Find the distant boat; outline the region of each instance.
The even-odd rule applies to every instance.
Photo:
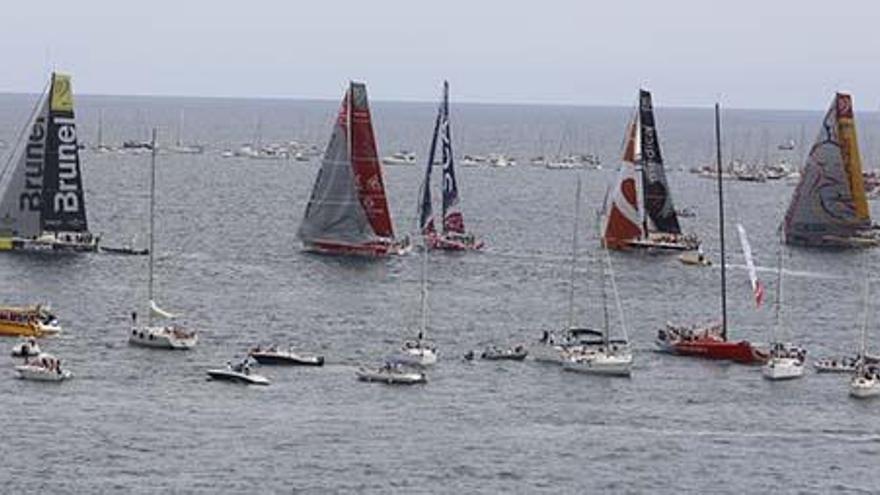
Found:
[[[366,256],[377,257],[405,253],[411,249],[408,239],[399,240],[395,238],[372,126],[365,84],[352,82],[346,92],[306,208],[298,233],[304,250],[325,254]]]
[[[849,94],[836,93],[830,107],[823,120],[819,136],[810,151],[799,181],[789,204],[782,226],[786,244],[815,247],[870,247],[880,245],[880,239],[872,225],[862,174],[862,167],[856,135],[852,101]]]
[[[74,114],[73,97],[70,76],[52,73],[48,91],[44,92],[27,127],[29,133],[24,141],[20,142],[0,176],[0,250],[25,249],[80,251],[97,251],[99,239],[88,230],[82,175]]]
[[[148,316],[146,325],[140,324],[137,319],[137,313],[132,313],[132,325],[128,341],[132,345],[162,349],[185,350],[193,348],[199,339],[197,333],[187,329],[181,325],[173,322],[176,316],[160,308],[154,301],[154,268],[155,238],[154,234],[155,214],[155,185],[156,169],[155,165],[157,152],[156,141],[156,132],[154,128],[150,147],[151,153],[150,182],[150,202],[148,280]],[[153,324],[154,316],[172,321],[171,323],[158,325]]]
[[[113,148],[108,146],[104,143],[103,128],[104,113],[102,109],[99,113],[98,125],[97,136],[97,144],[94,149],[95,152],[102,153],[106,153],[110,152],[115,151]]]
[[[428,307],[428,249],[424,248],[422,252],[422,262],[420,292],[420,326],[416,339],[405,341],[401,348],[391,357],[390,361],[402,364],[418,366],[429,366],[435,364],[437,360],[437,347],[425,340],[428,329],[429,312]]]
[[[459,206],[460,200],[454,164],[448,97],[448,83],[444,81],[442,98],[436,119],[428,157],[425,175],[420,190],[420,198],[418,210],[419,230],[424,239],[427,248],[451,251],[481,250],[484,245],[483,241],[477,239],[475,235],[466,231],[462,212]],[[434,222],[431,189],[431,173],[436,161],[438,150],[438,144],[442,178],[442,232],[437,232]]]
[[[794,150],[796,144],[794,140],[793,139],[789,139],[777,145],[778,150],[789,151]]]
[[[682,233],[666,177],[655,123],[651,93],[645,90],[639,90],[639,106],[628,126],[619,177],[607,195],[603,213],[602,242],[605,247],[616,250],[639,249],[666,251],[685,251],[698,249],[700,242],[696,235]]]
[[[414,153],[404,150],[402,150],[393,154],[382,158],[382,163],[386,165],[416,165],[416,156]]]
[[[698,325],[684,327],[667,324],[666,328],[659,330],[656,343],[660,350],[672,354],[718,360],[729,360],[746,364],[762,363],[766,361],[767,355],[747,341],[733,342],[728,339],[726,289],[726,269],[724,231],[724,214],[723,191],[721,174],[720,109],[717,103],[715,109],[716,129],[718,198],[719,202],[719,231],[721,250],[720,258],[721,270],[721,293],[722,319],[720,324]]]
[[[850,395],[856,398],[868,398],[880,396],[880,366],[868,364],[867,339],[867,332],[869,319],[870,295],[870,280],[866,275],[864,294],[865,312],[864,321],[862,326],[859,359],[853,376],[850,381],[849,387]]]
[[[185,112],[181,109],[175,145],[170,147],[169,151],[180,154],[200,154],[204,152],[204,147],[196,144],[184,144],[182,135],[184,131],[185,116]]]
[[[0,336],[40,337],[59,333],[62,329],[56,317],[46,305],[35,305],[22,307],[0,306]]]

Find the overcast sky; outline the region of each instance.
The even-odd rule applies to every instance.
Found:
[[[640,84],[654,90],[656,104],[664,106],[705,106],[720,96],[727,107],[825,109],[835,89],[853,91],[858,110],[876,110],[880,102],[880,5],[877,1],[710,0],[598,1],[576,0],[335,0],[150,0],[139,2],[104,0],[49,1],[11,0],[3,4],[0,32],[0,92],[39,92],[51,67],[72,73],[77,93],[265,97],[339,98],[347,79],[366,80],[373,99],[398,100],[435,100],[441,79],[448,78],[457,101],[561,103],[631,106]]]

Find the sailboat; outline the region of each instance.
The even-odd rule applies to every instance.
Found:
[[[818,247],[868,247],[880,244],[880,239],[872,225],[863,180],[861,162],[857,140],[851,95],[837,92],[824,118],[820,131],[806,159],[806,163],[790,202],[782,226],[785,244]]]
[[[132,345],[155,348],[185,350],[193,348],[199,339],[195,331],[188,330],[181,325],[173,322],[177,316],[160,308],[154,301],[154,250],[155,200],[156,158],[157,152],[156,129],[153,129],[150,145],[151,155],[150,184],[150,216],[149,239],[148,286],[148,297],[149,305],[148,316],[146,325],[139,324],[136,311],[132,313],[132,326],[128,341]],[[172,320],[170,324],[154,325],[154,317]]]
[[[93,151],[100,153],[106,153],[114,151],[114,150],[105,144],[104,141],[103,125],[104,119],[104,112],[102,108],[99,113],[98,119],[97,140],[97,144]]]
[[[403,364],[418,366],[427,366],[435,364],[437,360],[437,351],[435,346],[425,340],[428,324],[428,288],[427,281],[428,259],[428,247],[423,245],[422,254],[421,283],[420,296],[420,329],[415,340],[410,340],[406,341],[398,352],[392,357],[392,361]]]
[[[666,328],[659,330],[656,344],[661,351],[679,355],[699,357],[718,360],[730,360],[742,363],[761,363],[767,360],[767,355],[747,341],[733,342],[728,339],[726,300],[726,270],[724,224],[724,212],[721,150],[720,107],[716,102],[715,111],[716,155],[719,208],[719,223],[721,278],[721,305],[722,319],[719,325],[713,324],[706,326],[700,325],[684,327],[667,324]]]
[[[866,277],[864,290],[865,300],[865,311],[861,334],[860,352],[859,354],[860,358],[849,384],[850,395],[857,398],[868,398],[880,395],[880,368],[876,364],[872,366],[867,363],[867,331],[869,319],[870,287],[870,281]]]
[[[609,255],[607,249],[603,249],[603,258],[600,263],[600,283],[602,292],[603,310],[603,323],[600,342],[589,345],[578,346],[565,354],[562,363],[564,370],[606,375],[625,376],[630,376],[633,358],[631,349],[626,335],[626,328]],[[608,307],[606,284],[606,263],[611,275],[610,280],[623,335],[621,339],[612,340],[610,336],[610,321]],[[581,187],[581,182],[579,176],[576,195],[577,201],[575,224],[579,223],[579,211]],[[570,295],[569,316],[569,329],[573,327],[573,297]],[[577,227],[575,227],[575,237],[574,252],[577,252]]]
[[[339,113],[298,232],[304,250],[325,254],[379,257],[406,253],[411,249],[408,238],[401,240],[395,238],[371,121],[366,89],[363,83],[351,82],[344,96]]]
[[[784,338],[783,334],[787,332],[781,321],[781,309],[783,293],[783,283],[784,247],[780,243],[777,268],[777,289],[775,305],[775,321],[772,340],[770,345],[769,358],[762,368],[762,375],[768,380],[783,380],[799,378],[804,375],[806,351],[799,347],[793,345]]]
[[[449,89],[448,82],[444,80],[442,97],[435,123],[424,180],[421,187],[421,197],[419,207],[419,228],[428,248],[455,251],[478,250],[484,246],[483,241],[479,240],[471,233],[466,232],[462,213],[459,207],[459,195],[454,165],[449,108]],[[442,169],[442,232],[437,232],[434,223],[430,188],[431,174],[437,152],[438,140],[439,140]]]
[[[204,152],[204,146],[194,144],[190,145],[184,144],[182,136],[183,134],[185,119],[185,112],[181,109],[176,136],[176,140],[175,145],[170,148],[170,151],[180,154],[200,154]]]
[[[641,88],[639,92],[639,106],[627,128],[621,167],[617,181],[606,197],[601,239],[604,246],[615,250],[636,249],[686,251],[698,249],[700,242],[695,235],[682,233],[666,177],[654,116],[651,93]]]
[[[28,137],[20,142],[0,174],[0,250],[29,249],[79,251],[97,251],[99,237],[92,234],[88,228],[73,103],[73,97],[70,76],[53,72],[47,90],[43,93],[27,125]]]

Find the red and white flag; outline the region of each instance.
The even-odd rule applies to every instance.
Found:
[[[753,259],[750,245],[748,241],[745,229],[741,224],[737,224],[737,227],[746,264],[748,270],[751,286],[757,307],[761,307],[765,294],[764,284],[758,279],[756,270]]]

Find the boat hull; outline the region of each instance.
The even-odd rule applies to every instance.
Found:
[[[132,329],[129,335],[129,344],[137,346],[159,349],[176,350],[188,350],[194,348],[198,341],[198,335],[193,333],[189,336],[183,336],[175,335],[175,332],[164,327],[143,327]]]
[[[382,383],[390,385],[409,385],[422,384],[427,382],[427,378],[425,374],[420,372],[393,371],[379,370],[372,370],[364,368],[359,368],[355,374],[360,381]]]
[[[858,376],[853,378],[850,383],[850,390],[849,392],[852,397],[863,399],[880,396],[880,379],[877,378],[869,379],[862,376]]]
[[[413,366],[422,366],[422,367],[434,365],[437,361],[437,354],[433,349],[425,348],[403,348],[391,357],[393,361],[402,364]]]
[[[361,244],[351,244],[326,241],[315,241],[313,242],[303,242],[302,247],[304,251],[324,255],[345,256],[375,258],[380,258],[395,255],[403,255],[409,252],[411,248],[407,243],[373,242]]]
[[[803,376],[805,367],[802,361],[792,358],[770,358],[762,367],[762,373],[763,377],[769,380],[789,380],[799,378]]]
[[[484,245],[483,241],[471,238],[464,239],[445,235],[436,234],[425,236],[426,245],[432,250],[449,251],[457,251],[461,252],[466,251],[478,251],[483,249]]]
[[[627,377],[631,376],[632,358],[631,354],[621,355],[596,354],[591,356],[585,356],[569,358],[563,362],[563,368],[568,371],[600,375]]]
[[[262,375],[244,373],[226,369],[211,369],[207,371],[208,376],[211,380],[224,381],[241,384],[250,385],[260,385],[265,386],[270,384],[270,380]]]
[[[64,370],[60,372],[39,366],[27,365],[20,365],[15,368],[18,373],[20,378],[25,380],[49,382],[60,382],[72,378],[72,374],[70,371]]]
[[[322,366],[324,363],[324,356],[301,356],[294,354],[262,352],[253,352],[249,355],[259,363],[263,365],[278,365],[301,366]]]
[[[657,341],[658,346],[662,351],[677,355],[704,358],[704,359],[733,361],[744,364],[757,364],[764,363],[767,359],[767,355],[746,341],[736,342],[725,341],[713,336],[705,336],[687,340],[683,340],[672,342]]]

